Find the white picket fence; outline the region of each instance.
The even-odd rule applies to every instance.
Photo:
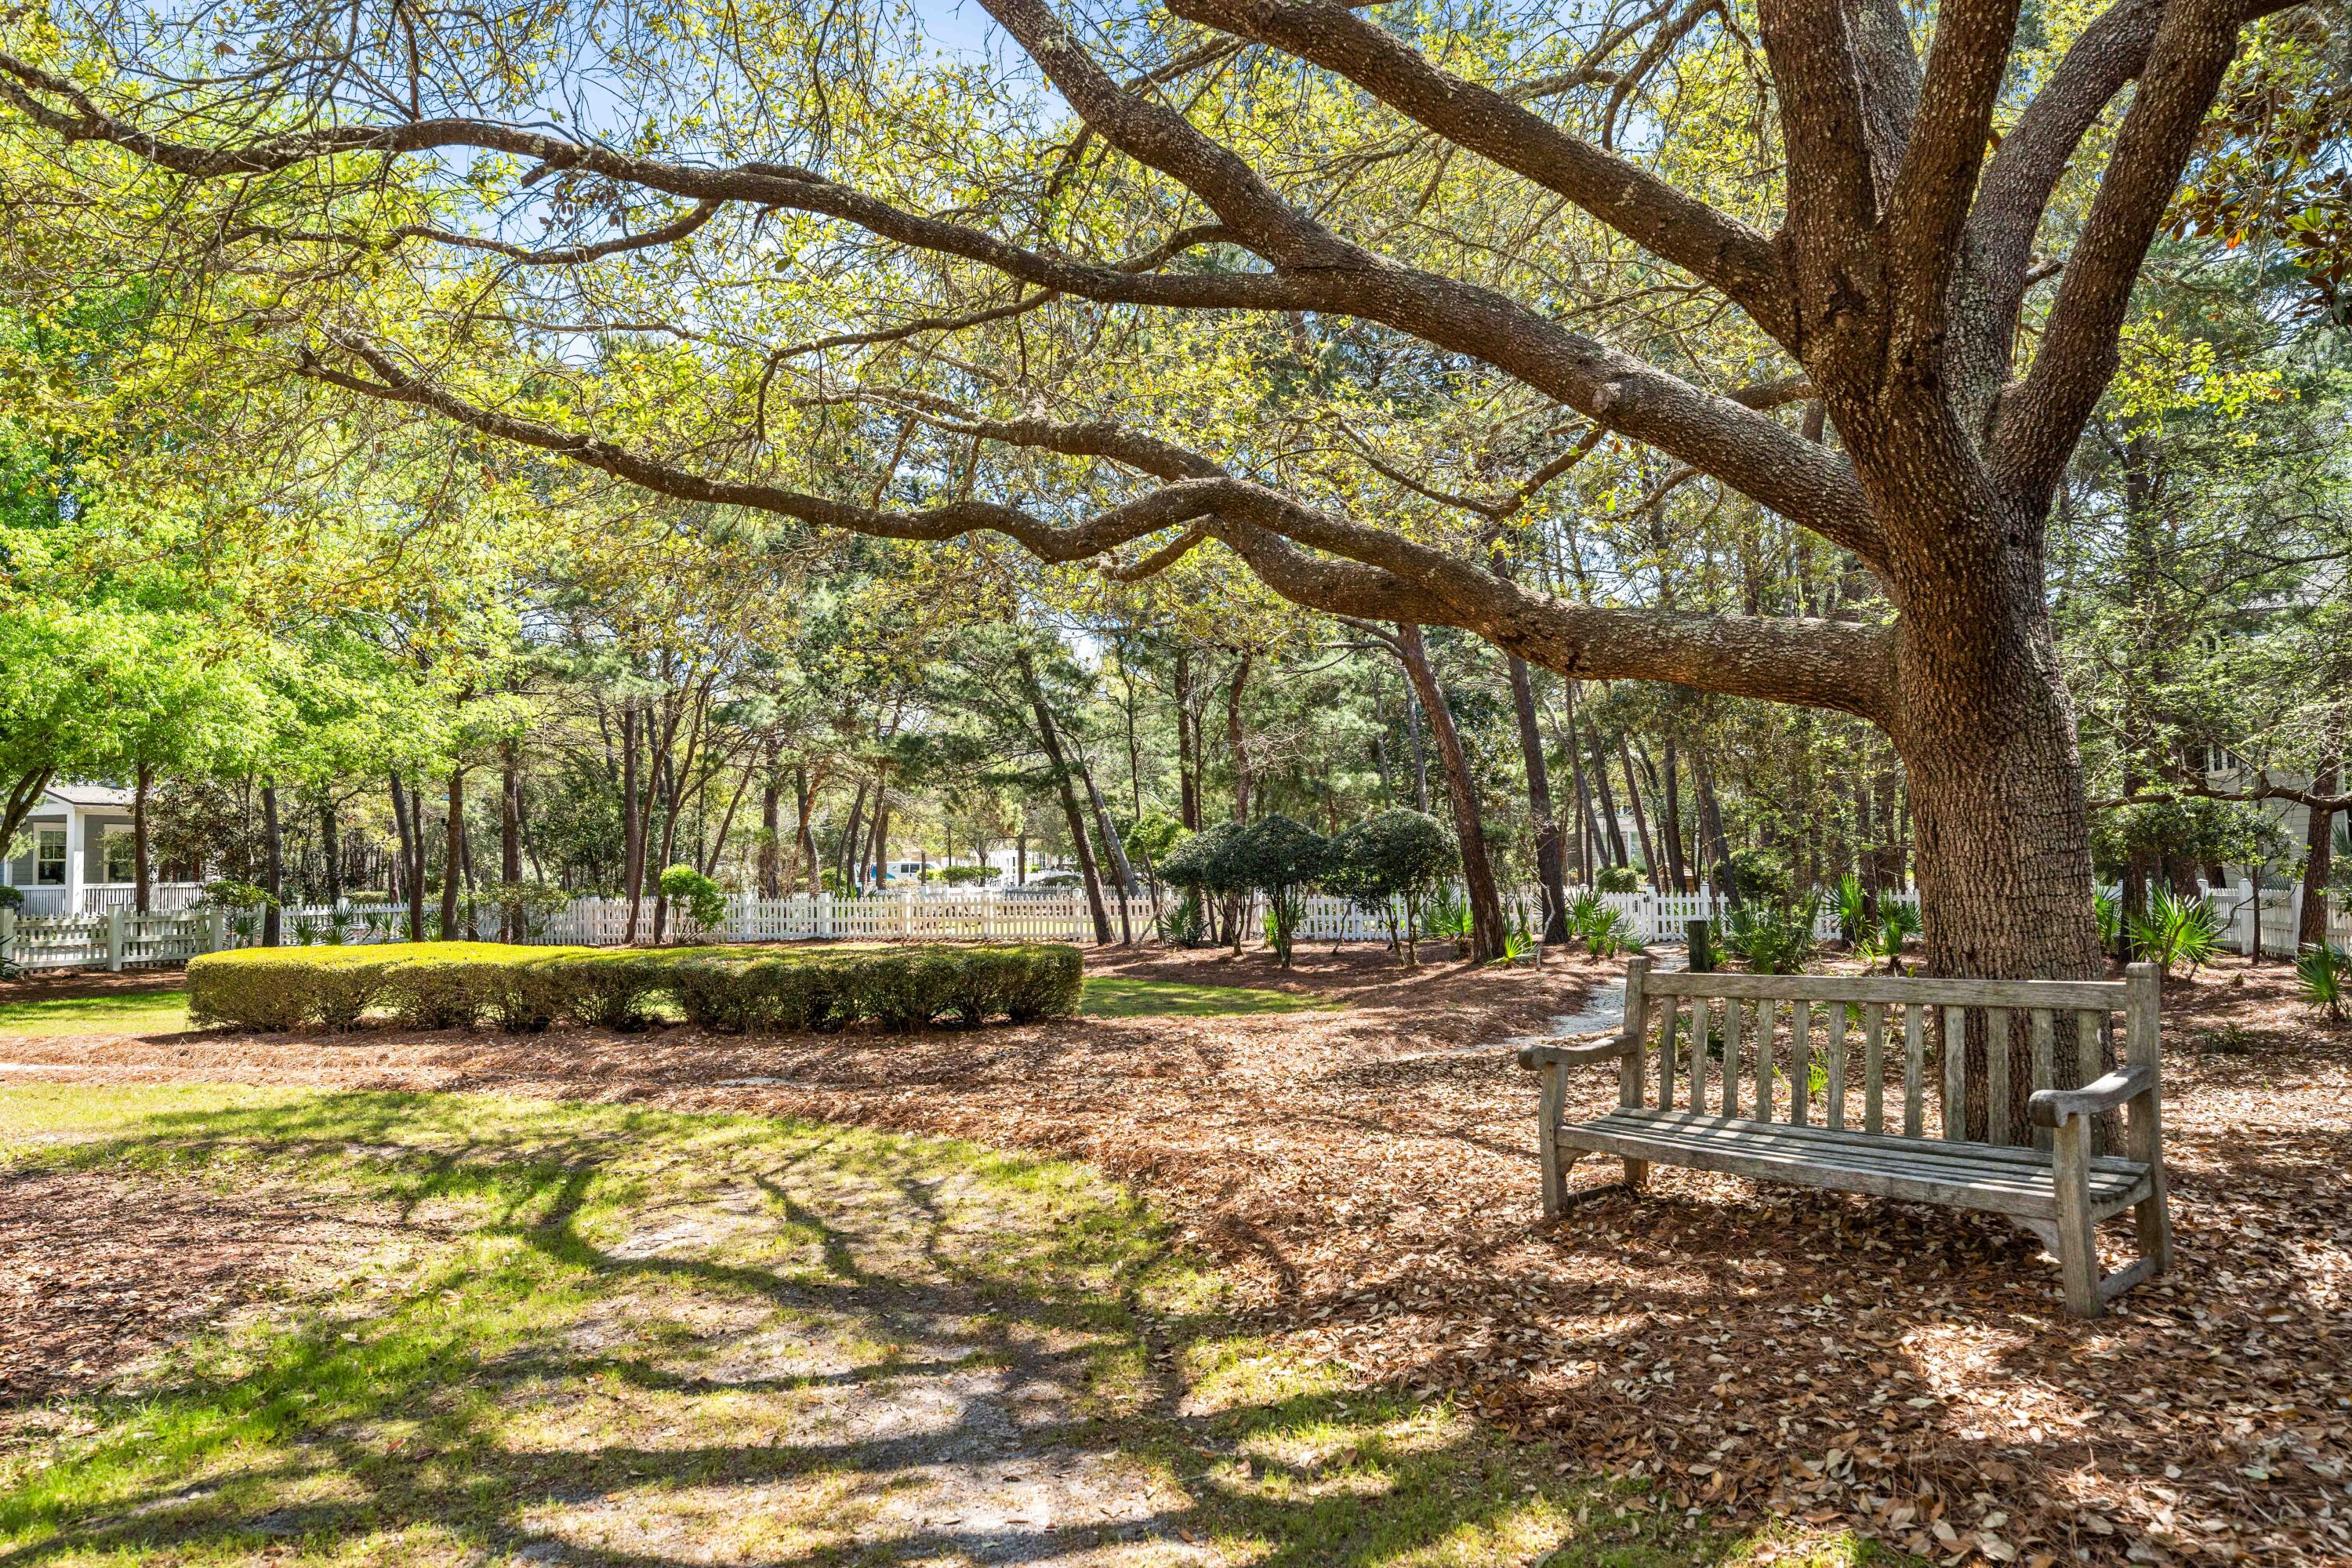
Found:
[[[1082,889],[908,888],[860,897],[826,894],[772,900],[736,896],[718,926],[704,931],[673,906],[663,934],[670,942],[758,942],[814,940],[1061,941],[1086,943],[1095,939],[1091,912]],[[257,942],[262,926],[257,913],[202,910],[141,916],[118,909],[97,914],[26,918],[0,909],[0,963],[24,970],[177,963],[198,952]],[[281,942],[288,944],[405,941],[407,914],[400,905],[341,906],[289,906],[280,910]],[[1645,890],[1599,895],[1646,944],[1680,945],[1689,921],[1721,916],[1720,902],[1709,889],[1688,895]],[[530,939],[539,944],[618,946],[627,939],[627,900],[583,897],[542,922]],[[1381,911],[1327,895],[1308,898],[1297,938],[1304,942],[1388,942],[1391,925]],[[2239,953],[2250,951],[2257,900],[2249,884],[2203,889],[2224,923],[2224,944]],[[2300,889],[2266,891],[2260,900],[2263,951],[2276,956],[2293,952],[2300,910]],[[1139,940],[1155,934],[1154,901],[1138,894],[1126,900],[1127,928]],[[1504,894],[1507,910],[1538,930],[1542,900],[1537,889],[1523,887]],[[2352,948],[2352,908],[2332,910],[2330,941]],[[1824,907],[1815,925],[1822,940],[1837,936],[1835,911]],[[652,939],[654,900],[639,907],[638,940]],[[482,936],[496,936],[496,910],[477,909]],[[1260,917],[1255,906],[1244,915],[1244,931],[1255,936]],[[1118,901],[1109,903],[1113,940],[1121,933]],[[1916,906],[1916,891],[1881,895]],[[437,910],[427,910],[428,931],[437,930]]]

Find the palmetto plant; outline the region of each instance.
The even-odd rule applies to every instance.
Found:
[[[1855,874],[1849,872],[1840,878],[1834,894],[1841,939],[1851,945],[1859,945],[1870,922],[1870,898]]]
[[[1904,973],[1900,954],[1906,939],[1919,934],[1923,927],[1917,909],[1907,904],[1888,900],[1880,905],[1877,921],[1865,931],[1856,952],[1872,963],[1885,962],[1891,973]]]
[[[2159,888],[2152,893],[2147,916],[2130,918],[2126,922],[2134,949],[2143,959],[2158,963],[2168,974],[2183,964],[2192,972],[2212,957],[2221,945],[2221,927],[2220,918],[2202,897],[2179,895],[2168,888]]]
[[[1818,895],[1811,895],[1795,904],[1785,906],[1761,900],[1748,900],[1731,907],[1724,923],[1723,945],[1758,973],[1799,973],[1813,952],[1813,929],[1819,908]]]
[[[2295,969],[2298,994],[2306,1004],[2325,1009],[2330,1021],[2345,1021],[2347,997],[2352,995],[2352,952],[2326,943],[2306,945],[2297,956]]]
[[[2095,914],[2098,929],[2100,943],[2103,949],[2112,949],[2122,933],[2122,911],[2119,897],[2115,893],[2102,889],[2095,889]]]

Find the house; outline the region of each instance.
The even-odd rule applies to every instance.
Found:
[[[50,785],[25,826],[23,852],[0,862],[0,884],[17,888],[25,897],[21,913],[26,917],[99,912],[136,903],[131,790],[99,784],[60,783]],[[187,906],[201,891],[199,882],[151,882],[151,909],[169,913]]]

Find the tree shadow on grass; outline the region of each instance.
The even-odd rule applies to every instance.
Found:
[[[335,1291],[189,1347],[141,1382],[83,1405],[84,1434],[37,1468],[0,1473],[0,1544],[21,1564],[94,1558],[391,1555],[406,1562],[752,1563],[1250,1561],[1275,1564],[1559,1561],[1710,1562],[1730,1546],[1630,1509],[1632,1495],[1559,1477],[1539,1449],[1501,1447],[1441,1407],[1393,1390],[1352,1391],[1236,1331],[1207,1278],[1137,1202],[1077,1168],[947,1142],[758,1119],[451,1097],[331,1094],[268,1109],[155,1114],[132,1133],[52,1152],[55,1162],[255,1192],[293,1182],[385,1216],[387,1237],[428,1220],[435,1237]]]

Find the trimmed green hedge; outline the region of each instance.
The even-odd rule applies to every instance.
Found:
[[[486,1020],[512,1034],[542,1031],[557,1019],[618,1028],[640,1027],[665,998],[698,1026],[730,1032],[828,1030],[864,1021],[903,1031],[943,1021],[972,1026],[1001,1016],[1017,1022],[1076,1014],[1082,980],[1081,953],[1066,944],[772,947],[717,947],[653,950],[523,947],[476,942],[237,950],[196,957],[189,964],[190,1011],[194,1022],[278,1032],[300,1027],[349,1028],[371,1012],[386,1012],[409,1028],[456,1028]]]

